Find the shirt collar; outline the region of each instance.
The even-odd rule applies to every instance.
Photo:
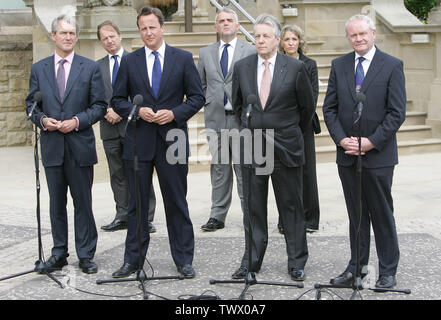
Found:
[[[60,56],[55,52],[54,57],[55,61],[55,65],[57,65],[58,64],[60,60],[65,59],[68,63],[72,64],[72,63],[74,56],[74,51],[72,51],[67,57],[63,58]]]
[[[228,43],[231,47],[234,50],[237,43],[237,37],[235,38]],[[220,48],[224,49],[223,48],[223,46],[227,43],[222,40],[220,40]]]
[[[373,58],[375,54],[376,50],[376,48],[374,44],[371,49],[363,56],[366,60],[372,61]],[[355,60],[357,60],[360,56],[356,51],[355,54]]]
[[[120,49],[116,54],[119,58],[121,58],[124,52],[124,50],[122,46]],[[111,60],[114,55],[109,53],[108,55],[110,60]]]
[[[162,43],[162,44],[158,50],[156,50],[159,54],[159,56],[164,57],[165,55],[165,51],[166,45],[164,40]],[[146,57],[150,57],[148,56],[154,51],[150,49],[146,46],[145,47]]]
[[[269,59],[268,60],[272,66],[275,66],[275,64],[277,56],[277,52]],[[259,66],[262,65],[265,60],[266,59],[264,59],[258,55],[258,64]]]

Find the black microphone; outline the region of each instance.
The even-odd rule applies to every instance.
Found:
[[[248,104],[246,112],[247,128],[249,127],[249,120],[251,113],[253,105],[255,104],[257,100],[256,95],[252,94],[249,94],[247,98],[247,102]]]
[[[34,101],[32,105],[31,109],[28,114],[28,119],[30,119],[32,115],[37,104],[41,102],[42,98],[42,95],[40,91],[36,91],[33,97],[33,101]]]
[[[128,117],[128,122],[132,122],[131,121],[135,113],[137,107],[141,104],[142,104],[143,100],[143,99],[142,95],[138,94],[133,98],[133,101],[132,101],[134,105]]]
[[[366,96],[362,92],[358,92],[356,95],[356,99],[357,107],[358,117],[361,117],[362,109],[363,111],[363,106],[366,100]]]

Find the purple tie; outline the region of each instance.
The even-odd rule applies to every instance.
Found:
[[[356,68],[355,79],[355,85],[356,91],[357,93],[361,91],[361,87],[365,76],[363,68],[362,63],[365,59],[364,57],[359,57],[358,59],[358,63]]]
[[[65,74],[64,63],[68,60],[64,59],[61,59],[59,62],[59,66],[58,68],[56,80],[59,93],[60,100],[63,101],[65,90]]]

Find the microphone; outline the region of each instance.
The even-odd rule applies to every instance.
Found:
[[[356,95],[356,99],[357,107],[358,117],[361,117],[361,115],[363,108],[363,104],[364,104],[366,100],[366,96],[362,92],[358,92]]]
[[[33,97],[33,101],[34,101],[32,105],[31,109],[28,114],[28,119],[30,119],[32,115],[37,104],[41,102],[42,98],[42,95],[40,91],[36,91]]]
[[[246,112],[247,128],[249,127],[249,120],[251,113],[253,105],[255,104],[257,100],[256,95],[252,94],[249,94],[247,98],[247,102],[248,104]]]
[[[137,107],[143,102],[143,98],[142,95],[138,94],[137,94],[132,101],[134,105],[128,117],[128,122],[132,122],[131,121],[135,113]]]

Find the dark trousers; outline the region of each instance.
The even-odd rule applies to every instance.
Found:
[[[116,206],[116,212],[115,221],[127,221],[127,215],[129,203],[129,189],[127,177],[123,159],[122,158],[124,141],[124,137],[119,137],[114,139],[107,139],[103,140],[103,144],[108,164],[110,176],[110,182]],[[152,185],[149,197],[149,208],[148,221],[153,222],[156,205],[156,199],[153,187]]]
[[[294,268],[303,269],[308,258],[308,253],[304,214],[302,202],[302,167],[289,168],[285,166],[276,160],[273,173],[270,175],[255,175],[255,169],[243,165],[243,183],[246,208],[244,215],[245,243],[245,252],[242,259],[241,265],[248,268],[249,236],[249,219],[251,219],[252,247],[252,257],[251,266],[249,270],[253,272],[258,272],[261,267],[268,242],[267,205],[269,178],[271,177],[274,192],[278,211],[285,229],[284,233],[288,258],[288,268]]]
[[[152,181],[153,167],[156,170],[164,203],[165,212],[171,252],[173,260],[177,267],[186,264],[192,264],[194,252],[194,237],[193,226],[189,216],[188,205],[186,200],[188,164],[169,164],[166,158],[166,154],[167,146],[159,135],[156,142],[156,157],[151,161],[138,161],[139,173],[138,177],[140,197],[140,206],[141,222],[140,229],[142,241],[141,250],[141,264],[143,264],[147,251],[150,239],[148,228],[149,197]],[[128,226],[125,249],[124,262],[133,265],[138,266],[139,262],[137,230],[137,224],[134,165],[133,161],[125,161],[130,193],[130,200],[127,220]]]
[[[391,191],[394,167],[377,168],[373,169],[363,168],[362,173],[362,213],[360,225],[360,266],[368,265],[370,246],[370,230],[371,222],[373,228],[377,253],[379,262],[379,275],[395,275],[397,269],[399,258],[399,251],[397,235],[393,211],[393,202]],[[349,263],[346,270],[355,273],[356,259],[356,239],[359,222],[356,204],[356,165],[349,167],[338,166],[338,171],[342,184],[349,217],[351,256]]]
[[[68,233],[67,202],[67,194],[68,186],[73,200],[74,212],[75,246],[78,258],[83,259],[92,259],[95,254],[98,236],[92,209],[92,194],[91,192],[93,180],[93,166],[82,167],[78,166],[67,144],[65,144],[64,164],[60,166],[45,167],[45,171],[50,199],[50,216],[53,240],[52,255],[59,256],[68,256]]]

